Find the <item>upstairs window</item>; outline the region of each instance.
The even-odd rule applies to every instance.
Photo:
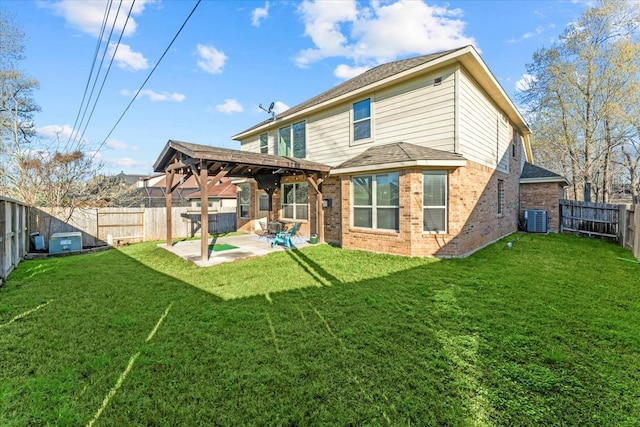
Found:
[[[260,135],[260,153],[263,154],[268,154],[268,134],[266,133],[264,133]]]
[[[306,157],[306,137],[305,120],[279,129],[279,134],[278,155],[291,157],[302,158]]]
[[[371,138],[371,99],[366,99],[364,100],[353,104],[353,140],[356,141]]]

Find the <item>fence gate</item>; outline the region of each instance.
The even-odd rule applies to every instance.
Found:
[[[144,220],[145,214],[144,210],[134,211],[124,208],[121,209],[116,208],[108,210],[100,209],[97,212],[97,230],[99,239],[110,244],[118,245],[123,243],[138,242],[144,241]]]

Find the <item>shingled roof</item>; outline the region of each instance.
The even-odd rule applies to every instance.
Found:
[[[401,60],[388,63],[382,64],[363,73],[318,95],[292,107],[285,111],[275,116],[276,120],[283,119],[298,112],[330,100],[355,91],[362,88],[408,70],[430,62],[454,52],[465,48],[465,47],[455,49]],[[251,131],[268,123],[273,120],[266,120],[238,134],[239,135]]]
[[[520,179],[520,183],[534,183],[555,182],[562,183],[569,186],[569,183],[565,177],[541,167],[530,163],[529,162],[525,162],[521,175]]]
[[[375,170],[391,168],[415,166],[432,166],[455,167],[466,166],[466,160],[462,155],[403,142],[395,143],[372,147],[360,154],[344,162],[331,171],[331,174],[351,173],[356,171]]]

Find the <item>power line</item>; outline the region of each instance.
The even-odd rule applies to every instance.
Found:
[[[79,146],[81,142],[94,110],[99,98],[100,93],[95,97],[91,113],[85,123],[85,118],[99,78],[111,40],[123,1],[121,0],[112,23],[109,35],[106,40],[99,67],[88,98],[82,117],[78,125],[79,129],[84,121],[84,129],[78,137],[79,131],[77,132],[74,140]],[[125,30],[132,10],[136,0],[133,0],[120,36],[120,40]],[[105,74],[101,88],[104,86],[116,51],[114,50],[109,67]]]
[[[109,0],[106,6],[102,23],[95,50],[89,75],[88,75],[83,94],[81,102],[70,134],[67,143],[67,147],[68,147],[75,133],[75,129],[81,114],[88,90],[91,80],[102,41],[103,36],[111,9],[111,7],[113,0]],[[97,74],[96,77],[97,80]]]
[[[114,131],[142,90],[165,56],[196,10],[202,0],[197,0],[197,2],[165,50],[138,90],[136,92],[131,100],[107,135],[95,151],[91,158],[92,160],[104,145]]]
[[[87,128],[92,117],[103,89],[112,66],[118,49],[127,27],[135,2],[135,0],[131,4],[131,6],[128,12],[124,25],[117,42],[113,50],[110,61],[98,93],[95,98],[93,106],[85,124],[84,128],[78,140],[79,144],[82,140]],[[108,48],[108,44],[105,48],[105,54]],[[114,21],[114,27],[115,25],[115,19]],[[109,39],[110,41],[111,33]],[[117,20],[117,14],[116,17]],[[113,32],[113,26],[112,29]],[[95,82],[94,85],[95,88]],[[93,94],[93,88],[92,91]]]

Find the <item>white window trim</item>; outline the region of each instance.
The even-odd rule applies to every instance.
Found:
[[[281,194],[284,194],[284,185],[294,185],[294,203],[286,203],[282,197],[280,201],[281,217],[283,219],[297,222],[304,221],[308,221],[309,213],[309,188],[308,183],[304,182],[292,182],[288,183],[282,183],[280,188]],[[307,203],[295,203],[295,192],[298,185],[307,185]],[[307,218],[297,218],[297,207],[306,205],[307,209]],[[293,217],[285,217],[285,206],[293,206]]]
[[[242,203],[241,197],[242,191],[238,191],[238,216],[243,219],[248,219],[251,217],[250,206],[251,202],[250,187],[247,185],[242,185],[241,184],[240,189],[247,187],[247,194],[249,195],[249,199],[247,203]],[[243,205],[247,207],[246,211],[247,215],[245,216],[242,215],[242,209]]]
[[[423,202],[422,205],[422,215],[424,216],[425,209],[444,209],[444,217],[445,221],[444,226],[444,230],[432,231],[428,230],[424,230],[424,217],[423,222],[422,230],[423,234],[448,234],[448,214],[449,210],[448,205],[448,196],[449,176],[448,171],[442,171],[434,170],[432,171],[423,171],[422,178],[422,190],[424,193],[424,181],[425,173],[430,172],[437,172],[445,176],[445,191],[444,195],[445,203],[443,206],[429,205],[424,205],[424,194],[422,194],[422,198]]]
[[[372,230],[388,232],[399,232],[399,229],[377,228],[377,209],[379,208],[377,202],[377,182],[376,177],[379,175],[385,175],[396,174],[399,182],[400,180],[400,176],[399,172],[387,172],[389,173],[369,174],[355,175],[351,177],[351,206],[350,223],[351,227],[361,230]],[[359,177],[371,177],[372,181],[372,205],[355,205],[355,192],[353,188],[353,179]],[[371,221],[372,223],[372,227],[366,227],[356,226],[354,223],[354,212],[355,208],[370,208],[372,216]],[[379,207],[382,209],[397,209],[398,213],[398,223],[401,219],[400,214],[400,206],[399,204],[395,206],[385,205]]]
[[[497,215],[501,218],[504,214],[505,202],[505,183],[503,179],[498,179],[497,186]]]
[[[375,107],[374,96],[369,96],[355,101],[353,101],[350,106],[349,112],[350,146],[356,146],[366,144],[371,142],[374,140],[375,132],[374,119]],[[370,127],[371,133],[369,138],[355,140],[354,127],[354,104],[365,100],[370,99]]]
[[[306,158],[308,149],[308,137],[307,120],[300,120],[295,122],[289,123],[283,126],[280,126],[277,130],[277,135],[275,143],[275,152],[280,156],[286,156],[286,154],[280,152],[280,131],[285,128],[289,128],[290,152],[289,157],[295,157],[294,152],[294,141],[293,126],[298,124],[303,123],[304,127],[305,135],[305,153],[304,157],[298,157],[301,158]]]

